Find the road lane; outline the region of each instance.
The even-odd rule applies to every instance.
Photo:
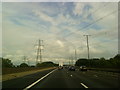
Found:
[[[117,74],[113,76],[112,74],[108,73],[93,71],[88,71],[84,72],[76,70],[77,71],[69,71],[66,69],[62,69],[64,70],[57,70],[53,72],[48,76],[44,78],[37,83],[35,84],[31,87],[29,88],[32,90],[34,88],[118,88],[119,86],[119,81],[117,75]],[[35,74],[24,76],[26,77],[16,78],[18,79],[9,80],[5,82],[3,82],[3,87],[10,88],[21,88],[23,89],[29,86],[33,83],[34,83],[42,77],[47,76],[45,75],[52,71],[53,70],[48,70],[46,71],[40,72]]]
[[[54,69],[49,69],[51,70],[47,70],[39,72],[32,74],[21,77],[9,80],[5,81],[2,82],[2,88],[22,88],[23,89],[29,85],[34,82],[48,73]]]
[[[30,89],[37,88],[84,88],[82,87],[84,86],[80,85],[80,81],[78,82],[76,82],[76,79],[78,79],[72,76],[70,75],[72,74],[68,74],[70,73],[66,70],[56,70],[55,72],[50,75],[50,76],[45,78],[44,80],[37,84],[33,87]]]
[[[72,76],[74,76],[78,79],[76,80],[79,80],[88,85],[90,89],[91,88],[118,88],[119,86],[119,81],[118,76],[115,77],[111,75],[101,74],[102,72],[88,71],[87,72],[75,71],[76,72],[71,72],[69,73],[74,75]]]
[[[39,83],[33,87],[31,88],[84,88],[82,87],[87,88],[85,87],[90,88],[118,88],[119,86],[119,81],[117,77],[118,76],[114,77],[111,75],[101,74],[101,72],[87,71],[88,72],[76,71],[60,70],[59,70],[55,72],[44,80]]]
[[[38,83],[42,80],[49,76],[49,75],[55,71],[57,70],[55,68],[54,70],[50,72],[36,81],[30,85],[23,89],[24,90],[28,90],[29,89]]]

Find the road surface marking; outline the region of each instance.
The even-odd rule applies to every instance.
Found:
[[[54,69],[54,70],[50,72],[44,76],[33,83],[22,90],[28,90],[29,89],[42,80],[55,71],[57,69]]]
[[[80,84],[86,88],[88,88],[85,84],[81,83]]]

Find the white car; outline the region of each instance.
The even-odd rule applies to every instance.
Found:
[[[85,66],[80,66],[80,70],[83,71],[87,71],[87,67]]]

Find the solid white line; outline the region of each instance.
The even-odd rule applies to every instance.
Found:
[[[42,80],[55,71],[57,69],[54,69],[54,70],[50,72],[41,78],[36,81],[30,85],[28,86],[24,89],[22,90],[28,90],[29,89]]]
[[[89,88],[84,84],[82,83],[80,84],[86,88]]]

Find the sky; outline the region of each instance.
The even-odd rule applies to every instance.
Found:
[[[77,52],[77,58],[87,58],[87,56],[86,37],[83,35],[90,35],[89,38],[90,58],[99,58],[103,57],[108,58],[114,57],[118,52],[118,10],[117,3],[109,2],[54,2],[3,2],[2,5],[2,56],[6,58],[10,58],[15,65],[18,65],[23,62],[23,56],[27,57],[31,65],[35,64],[37,52],[38,44],[38,39],[43,40],[43,44],[44,46],[42,52],[43,62],[46,61],[52,61],[56,63],[61,62],[67,63],[69,62],[69,58],[74,60],[75,54],[75,48]]]
[[[0,0],[3,2],[61,2],[59,1],[64,2],[119,2],[119,0]]]

